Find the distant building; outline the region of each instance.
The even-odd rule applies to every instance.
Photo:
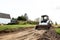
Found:
[[[0,13],[0,24],[7,24],[11,22],[11,19],[10,14]]]

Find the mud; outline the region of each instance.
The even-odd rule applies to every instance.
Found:
[[[36,30],[33,28],[27,28],[29,29],[24,29],[22,32],[22,30],[17,32],[9,33],[1,35],[0,36],[0,40],[60,40],[60,35],[56,33],[54,29],[44,30]]]
[[[53,29],[55,28],[51,29],[44,33],[38,40],[60,40],[60,35],[56,33],[57,32]]]
[[[16,33],[12,33],[7,35],[8,34],[0,36],[0,40],[37,40],[42,34],[43,36],[43,32],[44,34],[46,30],[39,30],[39,31],[34,29],[35,28],[30,29],[22,31]]]

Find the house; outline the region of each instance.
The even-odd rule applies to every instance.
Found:
[[[0,24],[7,24],[11,22],[11,19],[10,14],[0,13]]]

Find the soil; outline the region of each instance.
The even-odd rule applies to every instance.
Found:
[[[1,35],[0,36],[0,40],[36,40],[47,30],[36,30],[33,28],[29,28],[31,29],[27,29],[23,31],[22,30],[18,32],[10,33],[5,34]]]
[[[44,33],[38,40],[60,40],[60,35],[55,32],[54,28],[52,29],[51,29]]]
[[[14,32],[6,33],[4,33],[0,34],[0,40],[60,40],[60,35],[56,33],[54,29],[53,28],[48,30],[36,30],[33,28],[29,28],[27,29],[26,29]]]

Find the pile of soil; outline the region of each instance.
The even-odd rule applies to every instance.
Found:
[[[60,35],[56,33],[54,29],[51,29],[49,30],[42,35],[38,40],[60,40]]]

